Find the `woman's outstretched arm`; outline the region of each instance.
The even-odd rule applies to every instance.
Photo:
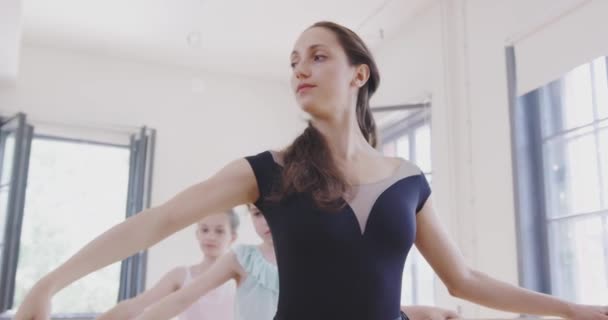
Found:
[[[15,316],[16,320],[47,320],[51,312],[51,299],[54,294],[75,281],[114,262],[120,261],[139,251],[151,246],[179,230],[194,223],[209,214],[227,210],[237,205],[256,201],[259,194],[257,183],[252,169],[246,159],[239,159],[231,163],[210,178],[183,191],[167,202],[157,207],[145,210],[106,231],[81,249],[64,263],[37,282],[24,299]]]

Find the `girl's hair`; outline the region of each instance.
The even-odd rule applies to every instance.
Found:
[[[248,203],[247,206],[248,211],[253,214],[253,213],[257,212],[261,212],[258,207],[251,203]]]
[[[235,233],[237,232],[240,225],[240,219],[237,213],[233,210],[230,210],[225,213],[227,214],[229,218],[229,222],[230,226],[232,232]]]

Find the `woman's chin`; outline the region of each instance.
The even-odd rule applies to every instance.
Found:
[[[317,105],[309,102],[303,103],[303,101],[299,101],[299,105],[301,110],[313,116],[319,113],[320,111]]]

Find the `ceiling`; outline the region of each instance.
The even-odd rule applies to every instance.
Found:
[[[311,0],[307,1],[277,0],[110,0],[99,1],[64,0],[23,0],[23,39],[28,43],[87,50],[98,53],[192,67],[198,67],[213,71],[226,72],[275,79],[284,79],[289,73],[288,55],[295,40],[302,30],[319,20],[331,20],[347,26],[359,33],[372,49],[377,48],[401,26],[430,4],[434,0]]]

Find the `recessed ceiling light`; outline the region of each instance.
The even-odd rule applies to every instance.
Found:
[[[201,32],[197,31],[191,31],[187,36],[187,42],[189,46],[193,48],[197,48],[201,47],[202,43],[202,36]]]

